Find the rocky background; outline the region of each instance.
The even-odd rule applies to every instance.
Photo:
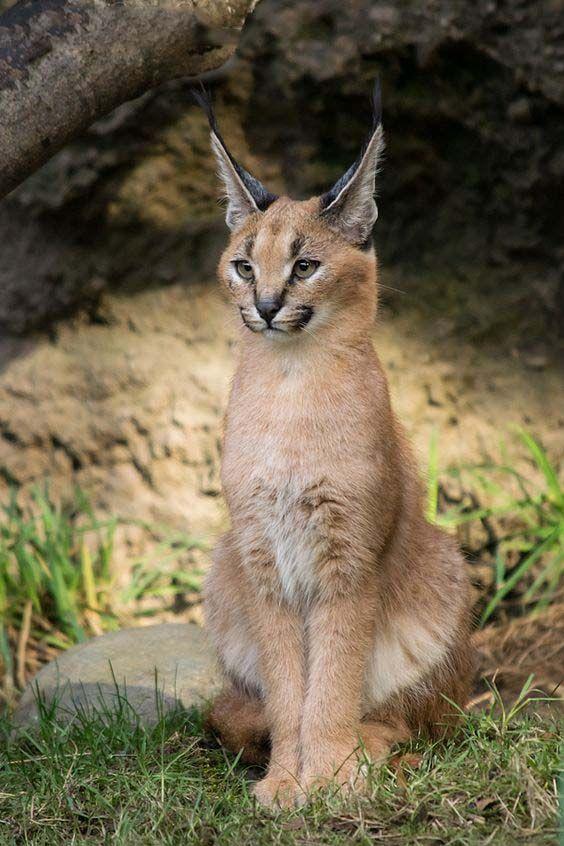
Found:
[[[492,451],[511,422],[519,422],[539,434],[556,458],[561,451],[561,332],[564,313],[564,3],[560,0],[432,0],[395,3],[372,0],[262,0],[244,30],[236,58],[209,79],[225,139],[249,169],[274,190],[303,197],[326,188],[354,159],[369,122],[369,93],[376,74],[382,80],[387,152],[379,187],[380,217],[375,234],[382,264],[383,306],[376,340],[389,371],[395,400],[424,460],[431,428],[439,428],[442,464]],[[221,416],[231,372],[236,324],[217,294],[213,280],[216,261],[226,238],[205,119],[191,101],[189,81],[179,81],[118,108],[55,158],[0,204],[0,486],[18,488],[23,498],[39,480],[48,479],[55,495],[66,497],[79,484],[100,511],[142,521],[125,538],[133,548],[164,524],[209,537],[225,522],[218,480]]]

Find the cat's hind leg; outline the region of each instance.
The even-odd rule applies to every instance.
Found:
[[[392,747],[397,743],[405,742],[411,738],[411,731],[402,719],[386,721],[379,720],[378,715],[374,714],[363,718],[360,727],[360,741],[362,750],[372,763],[379,764],[386,760]]]
[[[266,765],[269,759],[270,748],[269,731],[263,702],[258,698],[239,691],[231,686],[226,686],[214,700],[206,718],[206,728],[214,734],[225,748],[236,754],[241,753],[241,759],[244,763]]]
[[[262,683],[258,667],[258,650],[252,634],[247,615],[243,586],[245,577],[232,533],[227,533],[219,542],[215,551],[212,567],[207,577],[204,590],[204,604],[207,632],[215,648],[225,681],[225,686],[212,704],[207,716],[206,725],[218,738],[225,747],[236,754],[241,752],[242,760],[251,763],[266,763],[268,759],[269,738],[262,695]]]

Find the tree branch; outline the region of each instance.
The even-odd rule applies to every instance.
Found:
[[[197,75],[217,68],[229,58],[235,49],[238,33],[258,0],[84,0],[21,0],[0,17],[0,197],[4,196],[94,121],[120,104],[167,80],[186,75]]]

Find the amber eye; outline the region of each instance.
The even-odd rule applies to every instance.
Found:
[[[306,259],[301,259],[296,261],[293,268],[293,275],[301,279],[306,279],[312,275],[319,265],[319,262]]]
[[[235,261],[235,265],[238,275],[245,280],[249,281],[254,278],[254,274],[253,267],[249,261],[243,260]]]

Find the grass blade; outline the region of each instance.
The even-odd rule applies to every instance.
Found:
[[[513,570],[510,576],[497,591],[488,604],[480,619],[480,625],[483,626],[506,595],[511,591],[524,575],[528,572],[543,553],[549,549],[557,535],[556,529],[545,541],[538,546],[522,561],[520,565]]]
[[[429,449],[429,455],[427,475],[427,503],[426,516],[428,521],[432,523],[436,522],[438,509],[438,495],[439,489],[438,466],[438,439],[437,430],[433,429],[430,440]]]

